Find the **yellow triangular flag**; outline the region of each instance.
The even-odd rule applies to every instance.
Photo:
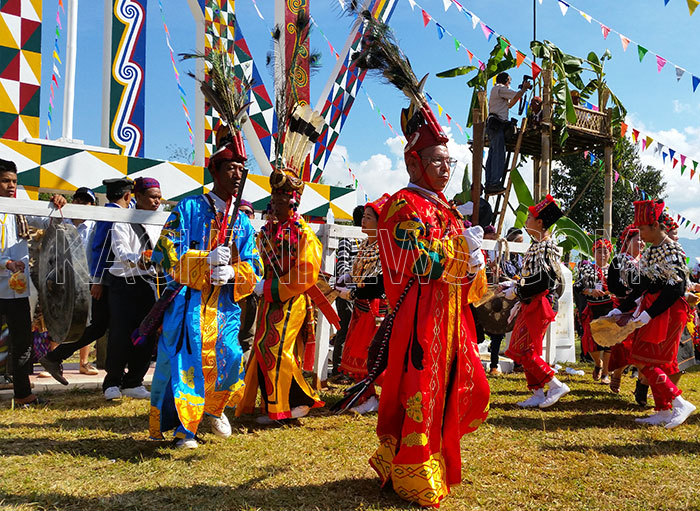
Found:
[[[441,116],[443,112],[443,110],[442,106],[438,103],[437,104],[439,115],[440,116]]]
[[[687,2],[690,14],[692,16],[694,12],[700,3],[700,0],[687,0]]]

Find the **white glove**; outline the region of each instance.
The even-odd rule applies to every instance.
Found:
[[[643,311],[637,314],[638,315],[633,316],[632,321],[640,323],[645,326],[651,319],[650,315],[645,311]]]
[[[207,261],[210,267],[214,267],[224,265],[228,265],[230,261],[231,257],[231,251],[229,247],[222,245],[218,245],[214,250],[210,251],[207,257]]]
[[[255,285],[254,289],[254,293],[258,296],[262,296],[264,292],[264,290],[265,280],[261,280]]]
[[[475,273],[485,267],[485,260],[483,252],[479,249],[478,249],[471,252],[469,261],[470,273]]]
[[[341,287],[336,289],[340,292],[338,296],[342,299],[347,301],[351,301],[352,299],[351,294],[351,290],[347,288],[343,288]]]
[[[484,231],[482,227],[477,225],[473,227],[467,228],[463,231],[463,235],[466,239],[470,252],[473,252],[481,247],[483,240]]]
[[[619,309],[615,308],[609,312],[605,317],[607,317],[611,318],[616,317],[622,315],[622,313]]]
[[[504,295],[506,299],[511,300],[515,298],[516,296],[516,292],[517,286],[513,285],[504,290]]]
[[[350,273],[345,273],[336,280],[336,285],[337,287],[341,287],[346,283],[352,281],[352,277]]]
[[[229,265],[214,266],[211,271],[211,281],[212,285],[217,286],[222,286],[226,284],[235,277],[235,271],[233,267]]]

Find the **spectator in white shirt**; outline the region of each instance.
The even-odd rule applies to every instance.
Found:
[[[157,275],[155,269],[144,265],[144,253],[153,249],[159,238],[161,226],[124,223],[115,223],[112,228],[111,237],[111,248],[115,260],[109,270],[110,276],[109,294],[110,320],[106,366],[106,374],[103,386],[105,399],[110,400],[124,396],[140,399],[150,399],[150,394],[143,385],[143,379],[149,367],[154,348],[156,337],[152,335],[136,347],[132,341],[131,336],[156,302],[156,295],[154,285]],[[160,205],[161,193],[159,181],[152,178],[137,178],[134,183],[134,192],[136,200],[136,209],[156,211]]]
[[[505,71],[497,75],[496,84],[492,89],[489,99],[489,115],[486,122],[486,131],[489,141],[489,149],[485,171],[485,195],[491,195],[501,193],[505,190],[502,183],[505,172],[505,131],[509,118],[509,108],[515,105],[526,91],[532,87],[530,81],[525,81],[522,87],[517,92],[510,89],[511,78]]]
[[[40,403],[38,397],[32,393],[29,378],[32,368],[31,356],[32,352],[31,314],[29,300],[29,260],[27,240],[29,236],[28,225],[40,228],[46,228],[49,222],[48,218],[6,214],[0,214],[0,315],[4,315],[8,325],[12,360],[12,370],[15,404],[19,407],[29,407]],[[0,197],[15,198],[17,189],[17,169],[14,162],[0,159]],[[50,200],[57,208],[61,208],[67,201],[62,195],[54,195]]]

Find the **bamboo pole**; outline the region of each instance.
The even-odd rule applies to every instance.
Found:
[[[544,127],[542,131],[541,163],[540,168],[540,197],[550,192],[551,170],[552,146],[552,124],[551,120],[552,112],[552,96],[551,92],[552,80],[552,71],[549,69],[542,70],[543,84],[543,118],[542,123]]]
[[[481,186],[483,159],[484,141],[484,122],[486,117],[484,111],[486,104],[486,91],[481,91],[477,93],[479,105],[478,108],[474,109],[472,114],[473,120],[473,140],[472,163],[472,187],[471,196],[473,207],[471,221],[474,225],[478,224],[479,218],[479,210],[481,194]]]

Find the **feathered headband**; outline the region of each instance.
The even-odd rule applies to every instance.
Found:
[[[353,55],[352,60],[358,68],[377,71],[390,83],[403,92],[411,102],[409,107],[401,111],[401,127],[407,143],[404,149],[405,153],[419,152],[424,148],[447,143],[448,139],[430,107],[422,89],[428,74],[422,80],[418,80],[407,57],[401,51],[389,26],[373,17],[369,11],[365,10],[360,13],[361,18],[365,24],[365,28],[360,52]]]
[[[190,54],[181,54],[182,59],[190,59],[195,58],[204,60],[208,67],[209,81],[199,80],[193,73],[189,74],[199,81],[201,90],[207,101],[219,114],[223,123],[218,127],[216,135],[216,151],[211,156],[209,162],[209,168],[214,170],[219,162],[232,160],[241,163],[246,163],[247,159],[243,138],[240,131],[242,123],[247,119],[246,110],[250,102],[248,101],[250,85],[236,78],[231,55],[222,49],[213,49],[207,54],[198,53]]]

